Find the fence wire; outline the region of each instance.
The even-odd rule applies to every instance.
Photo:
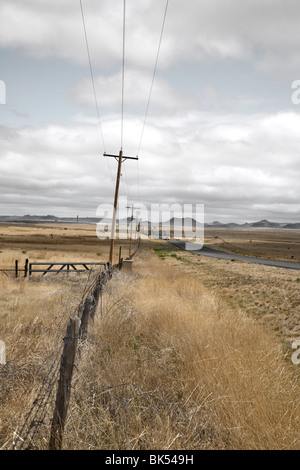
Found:
[[[58,379],[58,374],[60,365],[60,361],[63,345],[62,343],[51,366],[49,371],[43,382],[21,429],[17,432],[15,434],[10,450],[22,450],[35,448],[34,443],[34,438],[38,432],[41,426],[45,424],[45,418],[49,404],[52,399],[52,394]]]
[[[34,441],[42,425],[46,425],[45,419],[50,407],[50,402],[54,402],[53,391],[58,381],[62,357],[62,353],[64,345],[64,338],[57,352],[49,371],[42,384],[28,414],[27,415],[23,425],[19,431],[15,431],[11,445],[9,449],[12,450],[38,449],[38,445],[35,445]],[[92,294],[95,299],[97,305],[99,298],[99,288],[102,289],[107,280],[111,278],[114,272],[120,269],[121,265],[117,264],[104,271],[98,272],[96,276],[93,276],[93,272],[89,273],[88,281],[85,287],[82,301],[78,309],[78,317],[82,312],[82,306],[87,297]],[[136,249],[128,259],[131,259],[139,249],[140,245],[139,242]]]

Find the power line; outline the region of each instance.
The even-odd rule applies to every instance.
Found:
[[[125,71],[125,53],[126,31],[126,0],[124,0],[123,3],[123,31],[122,54],[122,84],[121,107],[121,150],[123,147],[124,122],[124,105]],[[128,192],[129,199],[130,197],[130,193],[129,186],[127,180],[126,170],[124,166],[123,169],[125,179],[125,183],[123,179],[123,173],[121,176],[121,182],[123,186],[123,191],[125,196]],[[127,192],[126,194],[125,188],[125,184],[127,188]]]
[[[149,96],[146,109],[141,136],[138,149],[137,155],[139,155],[140,150],[142,142],[145,126],[148,115],[149,108],[151,99],[153,86],[155,78],[157,68],[158,60],[160,52],[162,40],[165,24],[167,13],[168,8],[169,0],[167,0],[166,3],[163,20],[160,37],[158,47],[155,63],[152,79]]]
[[[126,0],[124,0],[123,5],[123,48],[122,69],[122,96],[121,117],[121,150],[123,146],[123,131],[124,111],[124,88],[125,68],[125,29],[126,9]]]
[[[145,126],[147,119],[152,96],[152,92],[156,74],[158,62],[165,25],[169,2],[169,0],[166,0],[166,2],[163,19],[159,41],[153,73],[146,109],[137,155],[139,154],[141,147]],[[124,99],[125,77],[125,50],[126,28],[126,0],[123,0],[123,27],[122,62],[122,80],[121,103],[121,150],[123,149],[124,119]],[[86,44],[88,58],[91,78],[94,96],[100,132],[105,155],[106,153],[105,146],[97,99],[93,72],[90,55],[88,39],[86,29],[84,14],[81,0],[80,1],[81,12]],[[140,196],[139,191],[139,180],[138,183],[138,200]],[[112,179],[111,167],[109,167],[110,174]],[[137,181],[139,171],[137,165]],[[126,185],[127,183],[127,177],[126,179]]]
[[[96,93],[94,79],[92,66],[90,56],[89,46],[88,41],[86,29],[85,22],[84,14],[82,4],[82,0],[80,0],[81,13],[83,26],[85,37],[87,52],[91,77],[95,102],[98,119],[99,127],[103,146],[104,152],[106,151],[105,146],[102,129],[99,110],[98,106]]]
[[[137,199],[139,203],[140,201],[140,191],[139,176],[139,165],[138,167],[139,162],[137,160],[136,164],[137,163],[136,169],[137,177]]]

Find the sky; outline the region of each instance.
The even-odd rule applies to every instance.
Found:
[[[100,206],[113,203],[117,166],[116,159],[102,156],[106,152],[117,156],[121,148],[125,156],[139,156],[138,160],[126,160],[122,166],[120,197],[127,198],[129,204],[203,204],[206,222],[218,221],[243,223],[265,219],[280,222],[300,222],[300,90],[300,53],[300,0],[125,0],[82,0],[83,21],[80,0],[0,0],[0,215],[43,215],[95,217]],[[91,62],[95,93],[91,76],[89,57]]]

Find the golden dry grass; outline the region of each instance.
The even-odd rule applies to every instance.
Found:
[[[300,445],[299,425],[300,413],[298,400],[299,384],[283,358],[281,347],[270,333],[241,312],[231,310],[226,303],[206,289],[196,278],[191,279],[143,251],[135,262],[135,281],[129,276],[120,274],[109,284],[102,319],[99,315],[90,333],[90,343],[80,364],[72,404],[71,417],[65,435],[65,448],[122,449],[295,449]]]
[[[185,272],[190,277],[196,277],[208,288],[219,296],[233,308],[242,310],[246,314],[258,320],[268,327],[285,343],[285,347],[289,349],[292,342],[300,338],[300,276],[299,271],[228,260],[216,259],[181,251],[163,242],[158,245],[159,252],[167,264]]]
[[[251,256],[276,259],[300,261],[300,231],[283,229],[279,230],[265,229],[241,229],[237,230],[227,229],[209,228],[205,230],[205,243],[211,247],[223,251]]]
[[[18,258],[20,266],[24,264],[26,257],[33,261],[62,261],[66,260],[73,261],[107,261],[109,249],[109,241],[100,241],[97,239],[94,226],[90,226],[66,224],[44,224],[33,226],[0,224],[0,265],[5,267],[13,265],[15,259]],[[118,254],[116,249],[116,259]],[[116,246],[118,249],[118,242]]]
[[[0,339],[4,341],[6,346],[6,365],[0,365],[0,448],[7,440],[10,444],[14,432],[20,429],[37,395],[39,389],[46,379],[60,348],[69,316],[77,312],[78,306],[84,291],[85,279],[68,279],[62,274],[59,279],[50,278],[42,280],[15,279],[3,276],[0,277]]]
[[[217,260],[208,260],[196,268],[188,258],[185,262],[168,255],[163,262],[153,252],[153,247],[160,248],[161,242],[142,242],[142,248],[135,257],[132,274],[119,273],[108,283],[94,323],[90,324],[88,339],[77,361],[63,446],[67,449],[300,449],[299,381],[297,367],[285,360],[281,344],[272,332],[240,308],[230,306],[221,283],[217,289],[204,285],[203,267],[212,285],[218,271]],[[10,278],[2,275],[0,279],[0,338],[6,342],[7,365],[0,367],[1,382],[0,389],[0,446],[4,449],[9,445],[14,432],[21,427],[39,388],[61,343],[69,316],[76,312],[87,282],[87,276],[52,276],[30,280]],[[63,244],[57,234],[56,240],[61,249],[53,249],[60,258],[72,252],[72,246],[80,246],[80,232],[75,229],[73,235]],[[51,411],[35,442],[39,449],[47,449],[51,416]],[[101,248],[95,235],[90,234],[86,256],[93,257]],[[13,261],[24,247],[6,244],[0,256],[10,256]],[[31,244],[31,251],[41,254],[44,243],[37,241]],[[265,276],[263,268],[255,266],[257,275],[262,281]],[[36,233],[32,227],[32,232],[25,235],[32,242]],[[234,269],[240,269],[236,263],[229,264]]]

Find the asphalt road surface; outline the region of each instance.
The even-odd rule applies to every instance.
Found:
[[[214,258],[232,260],[260,264],[282,268],[300,270],[300,262],[284,260],[275,260],[271,259],[259,258],[248,256],[229,253],[224,252],[220,251],[204,246],[198,250],[195,244],[195,250],[187,250],[185,242],[177,240],[169,240],[170,243],[185,251],[190,251],[190,252],[201,255]],[[189,244],[189,248],[192,246]]]

